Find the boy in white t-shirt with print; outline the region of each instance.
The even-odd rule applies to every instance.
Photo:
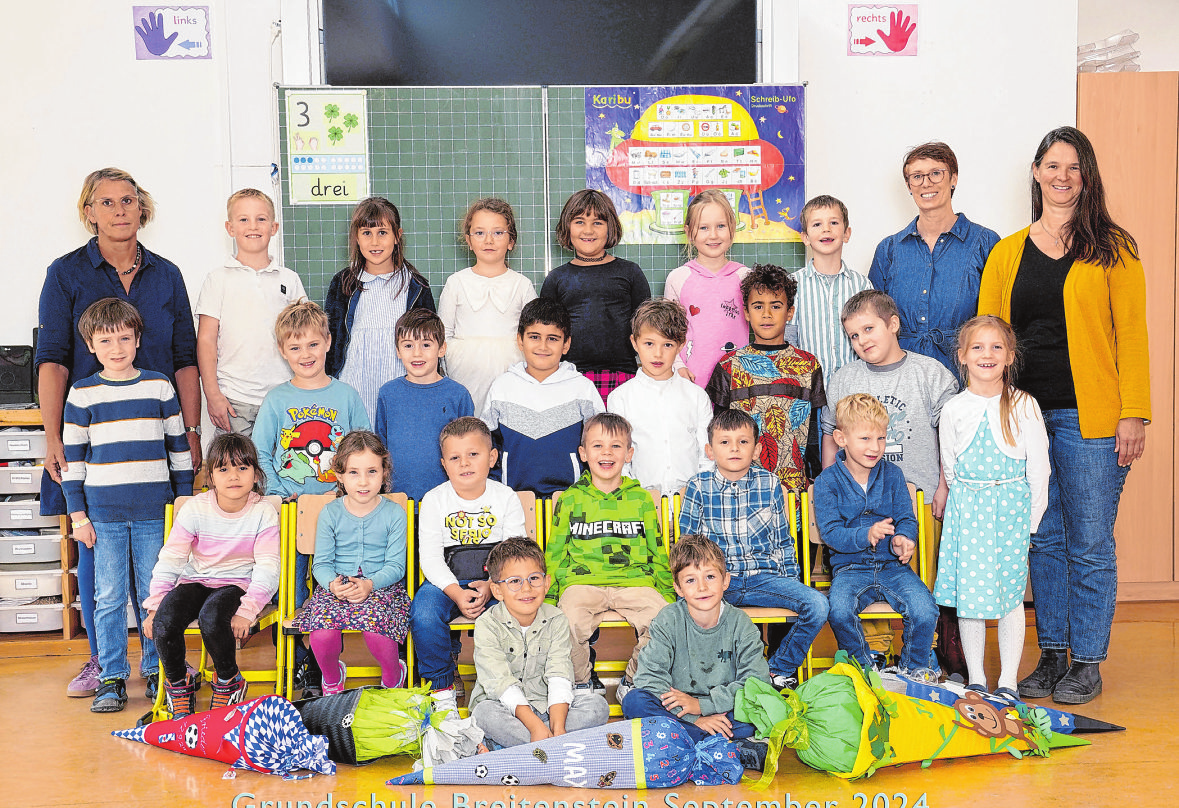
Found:
[[[257,189],[249,188],[237,191],[228,199],[226,229],[236,244],[236,255],[209,273],[204,282],[195,308],[199,319],[197,338],[198,365],[210,416],[218,433],[235,431],[250,437],[261,402],[269,390],[291,378],[290,368],[280,354],[274,337],[273,324],[286,305],[307,298],[298,274],[276,263],[269,253],[269,243],[279,228],[272,199]]]
[[[460,647],[459,637],[450,633],[449,622],[461,615],[472,621],[494,604],[484,564],[492,546],[508,537],[527,535],[523,509],[517,494],[505,485],[487,478],[498,457],[489,429],[481,419],[469,416],[456,419],[443,427],[439,439],[443,465],[449,481],[430,490],[420,502],[418,526],[418,542],[421,569],[426,579],[414,595],[411,607],[411,629],[421,677],[430,681],[438,707],[455,708],[455,659]]]

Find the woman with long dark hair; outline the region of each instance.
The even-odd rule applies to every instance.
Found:
[[[1013,325],[1025,359],[1018,385],[1037,399],[1043,412],[1050,442],[1051,472],[1048,509],[1031,542],[1029,561],[1041,658],[1035,670],[1018,684],[1021,698],[1047,697],[1064,704],[1086,703],[1102,691],[1099,663],[1106,659],[1116,599],[1117,573],[1113,528],[1128,466],[1142,455],[1150,407],[1144,273],[1134,238],[1110,217],[1092,143],[1078,129],[1066,126],[1050,131],[1041,142],[1032,163],[1032,225],[1000,241],[987,260],[980,291],[979,314],[998,314]]]

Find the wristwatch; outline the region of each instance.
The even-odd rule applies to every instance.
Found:
[[[199,438],[201,435],[201,426],[189,426],[185,428],[185,433],[195,433]]]

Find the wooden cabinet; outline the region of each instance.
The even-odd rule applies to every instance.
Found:
[[[1175,526],[1176,439],[1175,352],[1177,295],[1176,268],[1179,197],[1179,73],[1154,73],[1079,74],[1078,79],[1078,127],[1093,141],[1112,217],[1136,238],[1146,275],[1146,316],[1149,336],[1152,410],[1153,422],[1147,427],[1147,450],[1131,469],[1122,498],[1116,528],[1119,568],[1119,600],[1179,600],[1179,562]]]

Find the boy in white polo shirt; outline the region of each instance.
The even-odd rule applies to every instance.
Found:
[[[290,367],[279,353],[273,329],[277,316],[287,305],[307,297],[298,274],[276,263],[269,253],[270,240],[279,230],[271,197],[256,189],[249,188],[237,191],[228,199],[226,230],[236,243],[236,255],[209,273],[201,289],[196,308],[199,319],[197,338],[198,365],[210,416],[218,432],[237,432],[250,437],[261,402],[269,390],[291,378]]]

